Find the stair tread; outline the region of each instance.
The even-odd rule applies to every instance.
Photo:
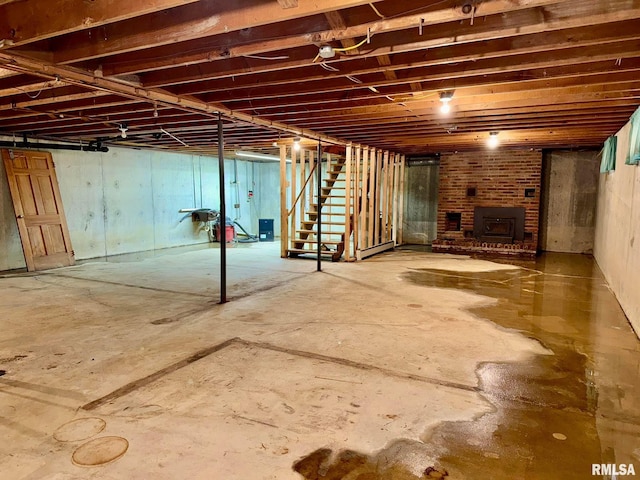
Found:
[[[342,231],[327,231],[323,230],[321,235],[342,235],[346,232]],[[295,231],[298,233],[317,234],[316,230],[304,229],[300,229]]]
[[[324,212],[325,211],[321,212],[321,215],[326,216],[343,216],[345,215],[344,211],[343,213],[338,213]],[[317,216],[317,212],[307,212],[308,215],[312,215]]]
[[[293,238],[295,239],[291,239],[291,243],[295,244],[298,243],[317,243],[317,239],[305,239]],[[340,241],[336,240],[327,240],[321,239],[321,244],[325,244],[336,245],[343,243],[340,239]]]
[[[317,250],[303,249],[295,248],[294,248],[287,249],[287,253],[288,252],[300,254],[317,254]],[[329,250],[321,250],[321,255],[332,256],[336,252]]]
[[[323,220],[322,224],[325,225],[345,225],[345,222],[324,222]],[[303,220],[304,221],[301,223],[317,225],[317,221],[315,220]]]

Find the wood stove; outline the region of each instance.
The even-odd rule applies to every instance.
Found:
[[[474,214],[474,237],[482,242],[501,243],[511,243],[524,240],[524,230],[525,208],[521,207],[475,207]]]

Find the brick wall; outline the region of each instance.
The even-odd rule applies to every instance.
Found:
[[[438,239],[463,239],[465,230],[473,230],[474,206],[490,207],[522,207],[526,208],[525,221],[525,242],[537,245],[539,216],[542,157],[541,151],[519,150],[499,150],[443,154],[440,159],[438,209],[437,223],[438,227]],[[445,231],[446,212],[461,213],[461,231]],[[532,197],[525,197],[525,189],[536,189]],[[468,188],[475,188],[476,196],[467,196]]]

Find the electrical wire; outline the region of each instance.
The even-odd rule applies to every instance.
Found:
[[[373,34],[368,35],[368,36],[358,43],[354,45],[349,47],[337,48],[333,48],[334,53],[335,52],[342,53],[357,49],[369,41]],[[320,58],[320,54],[319,52],[313,60],[312,63],[314,63]]]
[[[372,4],[374,3],[369,3],[369,5],[378,16],[382,19],[386,18],[378,11],[378,9]]]
[[[183,141],[178,138],[174,135],[170,133],[163,128],[160,128],[161,132],[167,135],[177,141],[181,144],[186,147],[188,147],[190,146]]]
[[[30,98],[33,99],[37,99],[43,91],[45,88],[46,87],[41,88],[35,95],[31,95],[28,91],[18,87],[14,87],[18,90],[22,92]]]
[[[276,56],[270,57],[271,56],[253,55],[244,55],[245,58],[249,58],[261,60],[286,60],[290,58],[289,56],[284,55],[280,56]]]
[[[319,65],[326,70],[332,72],[339,72],[339,69],[325,63],[326,62],[321,62]]]

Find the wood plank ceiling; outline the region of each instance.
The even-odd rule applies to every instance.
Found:
[[[273,142],[299,136],[357,143],[409,154],[483,148],[490,132],[498,132],[503,146],[535,148],[597,146],[622,126],[640,103],[640,0],[387,0],[374,2],[353,0],[136,0],[0,0],[0,134],[89,143],[113,144],[197,152],[216,152],[216,115],[224,114],[228,148],[268,150]],[[451,111],[446,116],[439,111],[441,93],[452,92]],[[325,59],[319,55],[321,47],[335,55]]]

